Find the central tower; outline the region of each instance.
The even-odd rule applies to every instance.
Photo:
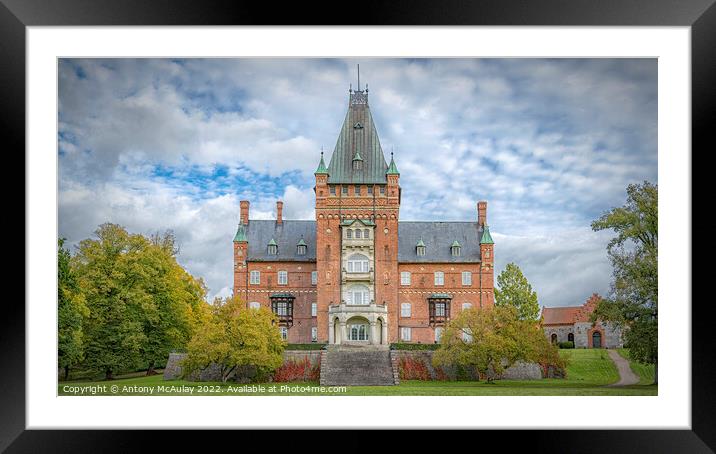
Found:
[[[339,344],[373,344],[388,345],[389,339],[397,337],[397,325],[390,320],[397,320],[398,301],[398,226],[400,199],[399,173],[392,156],[390,164],[386,162],[369,106],[367,84],[365,89],[349,90],[349,106],[333,153],[327,168],[322,154],[315,176],[317,244],[316,267],[318,275],[317,302],[318,341]]]

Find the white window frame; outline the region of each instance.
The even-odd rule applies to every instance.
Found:
[[[471,334],[465,331],[463,331],[462,334],[462,338],[464,342],[472,342],[473,338]]]
[[[251,270],[253,271],[250,271],[250,284],[253,285],[259,285],[260,283],[260,271],[255,270]]]
[[[407,286],[411,285],[411,273],[409,272],[404,272],[401,272],[401,285]]]
[[[277,284],[280,285],[287,285],[288,283],[288,272],[284,270],[280,270],[277,274]]]
[[[318,272],[316,271],[312,271],[311,274],[311,284],[313,285],[317,285],[318,276]]]
[[[366,286],[358,284],[360,285],[355,285],[349,288],[348,293],[348,303],[351,305],[357,305],[366,306],[370,304],[370,289]],[[357,300],[356,295],[361,295],[360,302],[356,302]]]
[[[401,303],[401,317],[411,317],[411,313],[412,309],[411,307],[411,303]]]
[[[443,333],[443,327],[435,327],[434,335],[435,339],[435,342],[439,343]]]
[[[426,247],[424,246],[417,246],[416,249],[416,254],[419,256],[425,256],[426,254]]]
[[[434,271],[434,285],[439,286],[444,286],[444,272],[440,271],[436,271],[435,273]]]
[[[346,238],[348,239],[352,239],[353,235],[352,233],[352,229],[347,229],[346,234]]]
[[[316,317],[317,315],[317,303],[311,303],[311,315],[312,317]]]
[[[317,327],[312,327],[311,330],[311,342],[317,342]]]
[[[462,274],[462,285],[467,286],[471,286],[472,284],[472,272],[468,271],[463,271]]]
[[[259,302],[254,302],[256,301],[249,303],[249,308],[252,309],[259,309],[261,306]]]
[[[368,273],[370,269],[370,259],[366,256],[360,253],[357,253],[350,255],[347,261],[346,268],[347,272],[352,273]],[[355,258],[359,256],[363,258]]]
[[[462,310],[468,310],[472,308],[472,303],[466,302],[467,303],[462,303]]]
[[[401,327],[401,331],[400,336],[401,334],[401,340],[407,342],[411,341],[411,327]]]
[[[355,229],[355,238],[358,239],[362,239],[363,235],[362,234],[362,230],[360,229]]]
[[[280,326],[282,327],[279,327],[282,340],[288,340],[288,328],[284,326]]]
[[[356,324],[348,324],[348,334],[349,340],[354,341],[365,341],[369,340],[369,325],[362,323]]]

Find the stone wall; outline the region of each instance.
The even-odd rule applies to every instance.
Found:
[[[535,380],[543,378],[540,366],[535,363],[518,362],[505,370],[500,378],[512,380]],[[438,374],[432,364],[432,358],[435,351],[417,351],[397,350],[393,352],[399,364],[401,358],[411,358],[424,362],[432,379],[439,379]],[[441,368],[449,380],[456,380],[460,379],[467,380],[477,380],[478,378],[474,370],[460,370],[460,368],[455,366],[447,366]]]
[[[312,365],[320,364],[320,350],[304,351],[306,350],[288,350],[283,352],[284,363],[291,361],[298,362],[308,359]],[[184,353],[171,353],[167,362],[163,376],[164,380],[180,379],[182,373],[181,362],[187,355]],[[197,373],[196,372],[186,379],[190,381],[221,381],[221,374],[219,368],[213,364],[206,369]],[[256,371],[254,367],[250,366],[239,367],[230,377],[229,380],[242,383],[249,382],[255,377]]]

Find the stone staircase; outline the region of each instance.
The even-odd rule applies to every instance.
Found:
[[[330,345],[321,353],[320,385],[325,386],[345,385],[350,386],[368,386],[393,385],[398,383],[397,372],[387,346],[364,346]]]

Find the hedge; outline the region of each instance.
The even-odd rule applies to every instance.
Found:
[[[572,349],[576,346],[574,346],[574,342],[570,341],[565,341],[567,342],[560,342],[558,343],[558,347],[561,349]]]
[[[293,344],[288,343],[285,350],[321,350],[327,345],[324,343],[313,343]]]
[[[391,350],[436,350],[440,348],[440,344],[431,344],[409,343],[393,343],[389,345]]]

